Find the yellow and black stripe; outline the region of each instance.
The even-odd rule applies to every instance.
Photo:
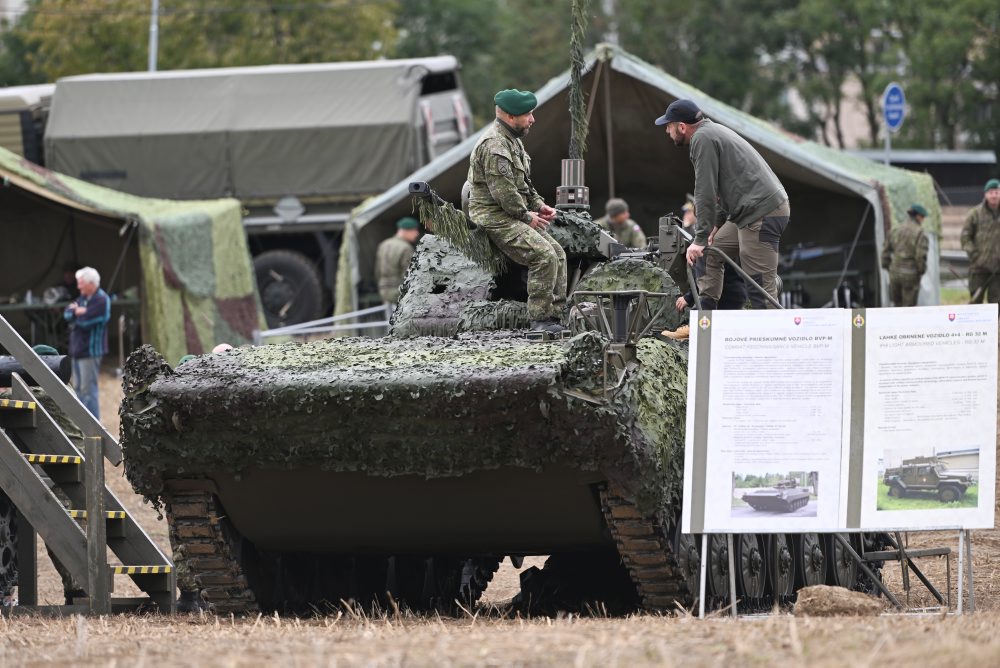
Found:
[[[26,410],[30,410],[32,411],[36,409],[36,403],[31,401],[16,400],[8,399],[0,399],[0,409]]]
[[[34,454],[25,454],[27,462],[34,464],[72,464],[79,465],[83,461],[82,457],[73,455],[56,455]]]
[[[126,511],[106,511],[105,514],[106,519],[123,520],[126,516]],[[69,510],[70,517],[76,519],[83,519],[87,518],[87,510]]]
[[[171,566],[111,566],[111,573],[117,575],[122,575],[166,574],[172,571]]]

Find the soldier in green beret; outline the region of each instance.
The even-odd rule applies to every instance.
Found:
[[[420,237],[419,222],[415,218],[407,216],[397,221],[395,235],[382,241],[376,251],[376,276],[378,283],[379,293],[385,305],[394,306],[399,298],[399,288],[402,283],[414,252],[414,245]]]
[[[994,178],[987,181],[984,187],[984,200],[967,214],[961,235],[961,245],[969,259],[969,289],[972,303],[1000,303],[1000,180]]]
[[[529,92],[510,89],[498,92],[494,97],[496,121],[485,131],[472,152],[468,177],[470,186],[469,217],[485,230],[492,242],[515,263],[528,267],[528,309],[532,330],[559,333],[566,329],[560,324],[565,306],[567,283],[566,258],[564,250],[546,230],[556,215],[555,209],[545,203],[531,182],[531,161],[522,142],[535,121],[532,111],[537,105],[536,96]]]
[[[908,216],[907,221],[893,228],[886,240],[881,257],[883,269],[888,270],[890,279],[890,299],[895,306],[916,306],[921,277],[925,273],[929,241],[921,226],[928,213],[921,204],[913,204],[907,212]]]

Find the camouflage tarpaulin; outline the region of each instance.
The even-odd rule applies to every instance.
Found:
[[[8,151],[0,149],[0,172],[8,185],[25,190],[61,206],[139,223],[139,255],[142,271],[142,299],[148,339],[173,364],[186,353],[199,354],[209,350],[221,340],[236,345],[251,342],[254,330],[265,327],[241,219],[239,202],[232,199],[181,202],[137,197],[98,186],[42,168]],[[16,259],[12,254],[8,260],[12,265]]]

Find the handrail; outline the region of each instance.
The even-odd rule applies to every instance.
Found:
[[[42,360],[6,319],[0,314],[0,343],[23,367],[64,413],[73,421],[86,437],[99,437],[103,439],[105,457],[114,465],[121,464],[122,452],[118,442],[81,402],[77,396],[68,388]]]

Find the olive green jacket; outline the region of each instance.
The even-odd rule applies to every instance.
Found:
[[[383,240],[378,247],[376,255],[376,274],[380,297],[384,303],[394,304],[398,298],[398,288],[402,283],[414,252],[413,246],[404,239],[394,236]]]
[[[695,175],[695,209],[698,213],[694,234],[696,244],[705,246],[712,225],[719,227],[729,220],[742,229],[778,208],[788,197],[776,175],[756,150],[745,140],[729,128],[706,119],[700,122],[690,141],[690,155]]]
[[[531,161],[520,139],[501,121],[497,120],[482,135],[472,152],[467,180],[471,187],[469,199],[469,216],[476,224],[486,227],[496,227],[518,222],[527,223],[531,220],[529,211],[538,211],[544,202],[530,181]]]
[[[929,241],[920,224],[909,218],[907,221],[893,228],[886,240],[881,257],[882,267],[889,271],[890,278],[896,280],[918,279],[925,273]]]
[[[1000,209],[996,210],[989,209],[984,201],[967,214],[961,236],[961,248],[966,252],[970,262],[969,273],[992,273],[1000,271]]]
[[[594,222],[611,233],[614,238],[620,243],[631,248],[644,248],[647,244],[647,239],[640,227],[635,221],[629,218],[622,225],[617,225],[610,223],[608,216],[604,216]]]

